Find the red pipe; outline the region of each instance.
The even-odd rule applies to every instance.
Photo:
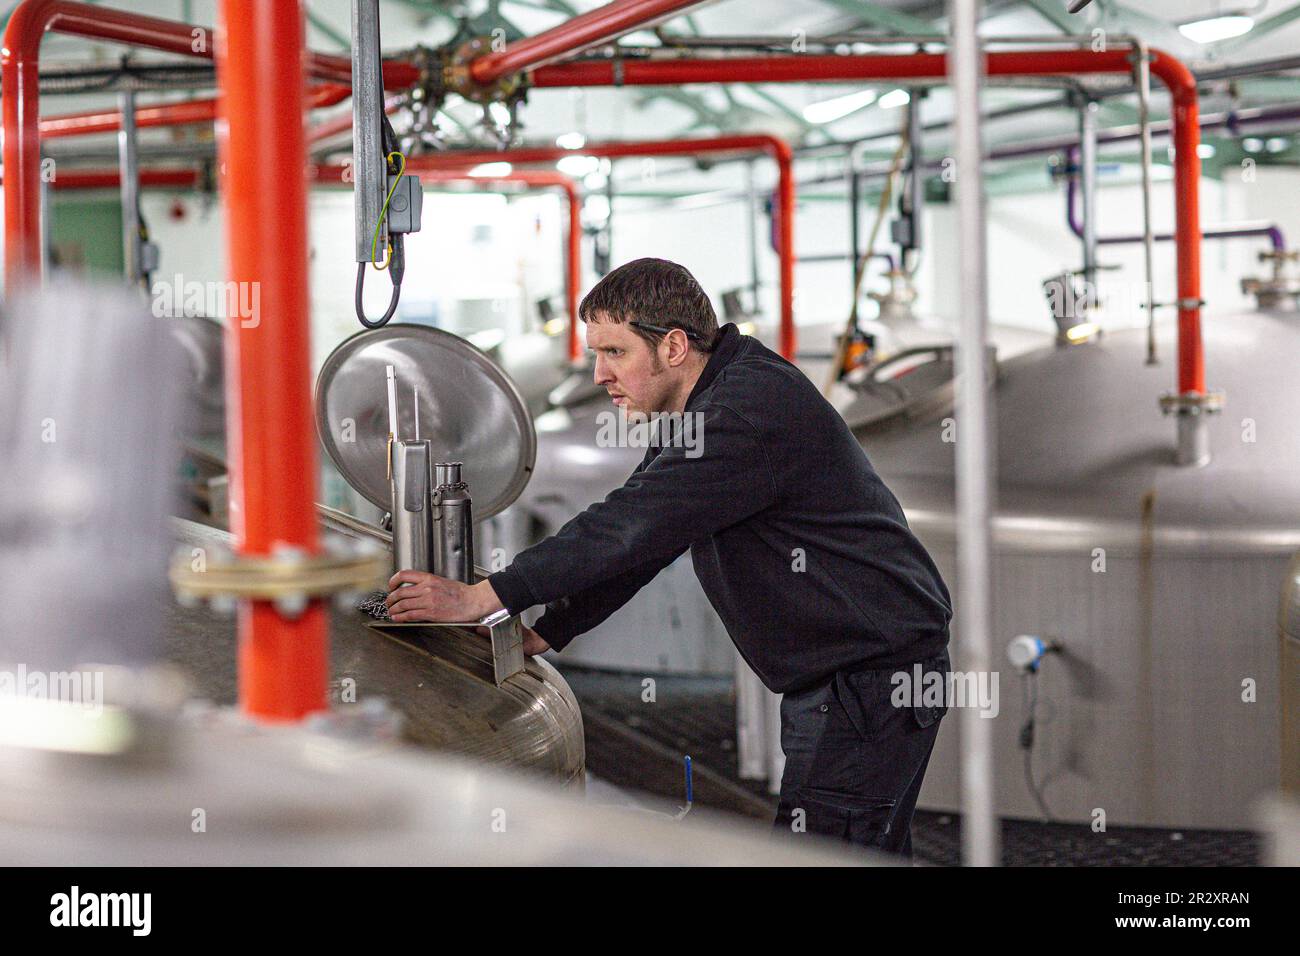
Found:
[[[218,99],[206,98],[137,108],[136,123],[139,128],[183,125],[210,122],[216,119],[218,112]],[[115,109],[66,115],[41,119],[42,138],[82,135],[120,130],[121,113]],[[351,96],[351,88],[338,84],[322,84],[309,88],[305,102],[309,109],[322,108],[334,105]]]
[[[118,188],[120,184],[120,172],[115,169],[103,170],[78,170],[58,173],[49,185],[56,190],[70,190]],[[199,173],[191,169],[143,169],[139,171],[140,186],[145,187],[182,188],[193,188],[200,183]]]
[[[756,56],[712,59],[630,60],[568,63],[542,67],[530,73],[531,84],[538,87],[644,85],[678,85],[688,83],[845,81],[879,79],[946,79],[947,69],[945,54],[916,54],[908,55],[824,56]],[[1194,77],[1184,64],[1164,51],[1151,48],[1151,72],[1165,83],[1173,99],[1174,183],[1175,190],[1178,309],[1178,392],[1201,395],[1205,389],[1204,358],[1200,327],[1201,282],[1200,278],[1199,155],[1198,100]],[[1071,49],[995,52],[985,54],[987,75],[1130,74],[1134,52],[1130,47],[1117,47],[1104,52]]]
[[[606,5],[576,16],[545,32],[507,44],[502,51],[488,53],[475,59],[469,66],[469,75],[477,84],[488,85],[505,76],[545,64],[662,21],[690,7],[700,5],[701,0],[615,0]]]
[[[301,171],[305,163],[303,20],[300,0],[221,0],[216,62],[221,102],[217,147],[225,168],[223,188],[229,282],[258,307],[250,319],[238,314],[227,319],[226,348],[230,523],[239,554],[266,555],[285,548],[312,555],[319,548],[315,509],[317,462],[311,394],[306,177]],[[240,708],[247,714],[269,720],[296,720],[327,707],[328,629],[325,602],[313,599],[298,617],[285,616],[268,600],[242,600],[239,609],[238,675]],[[276,162],[269,162],[267,151],[274,141]]]
[[[160,127],[207,123],[215,120],[218,111],[216,98],[201,98],[177,102],[158,104],[136,108],[136,124],[138,128]],[[110,109],[40,118],[40,138],[45,139],[113,132],[120,129],[121,117],[120,110]],[[351,87],[338,84],[320,84],[309,89],[307,97],[308,108],[321,108],[335,105],[351,95]]]
[[[557,187],[564,190],[568,199],[569,219],[566,241],[566,298],[570,319],[568,333],[568,351],[570,360],[576,362],[581,356],[581,345],[577,333],[578,300],[581,284],[581,198],[575,183],[570,177],[554,171],[518,170],[495,176],[477,176],[464,169],[423,168],[423,156],[409,158],[406,170],[419,176],[423,183],[462,183],[483,186],[498,186],[508,183],[517,183],[536,188]],[[308,168],[310,177],[317,184],[347,184],[350,168],[342,166],[313,166]]]
[[[612,158],[636,156],[695,155],[706,153],[764,150],[778,163],[779,181],[777,197],[778,213],[781,310],[780,319],[780,352],[788,359],[794,360],[797,345],[793,309],[794,287],[794,240],[795,186],[793,172],[793,153],[785,141],[765,133],[684,140],[617,142],[586,145],[577,151],[554,147],[525,147],[501,151],[491,150],[473,151],[459,150],[421,155],[408,160],[409,170],[445,169],[490,162],[535,163],[556,161],[567,156],[584,155]]]
[[[322,122],[311,127],[308,132],[308,142],[314,143],[352,128],[353,122],[352,112]],[[385,112],[391,115],[400,107],[404,99],[400,94],[385,98]]]
[[[39,87],[39,49],[45,32],[55,32],[208,59],[214,56],[214,32],[208,28],[67,0],[24,0],[13,10],[6,27],[0,55],[0,85],[3,89],[3,167],[11,173],[4,183],[4,218],[5,288],[14,291],[25,281],[39,281],[42,265],[40,222]],[[349,58],[300,51],[294,54],[304,59],[314,79],[351,86],[351,63]],[[384,82],[394,85],[408,85],[419,79],[420,71],[414,64],[396,62],[384,64]]]

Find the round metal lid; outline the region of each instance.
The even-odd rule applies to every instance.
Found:
[[[462,461],[477,520],[495,515],[514,502],[529,481],[536,455],[536,437],[532,419],[515,385],[501,369],[474,346],[455,335],[423,325],[393,324],[360,332],[341,343],[324,362],[316,384],[317,429],[324,448],[346,481],[385,512],[391,508],[387,463],[388,412],[386,367],[392,365],[397,383],[398,437],[404,439],[417,437],[413,391],[419,394],[419,437],[430,441],[432,461]]]

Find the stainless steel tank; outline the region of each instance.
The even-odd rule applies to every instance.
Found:
[[[491,653],[485,640],[454,629],[383,631],[368,626],[372,618],[350,606],[332,608],[330,626],[330,697],[335,708],[381,698],[404,716],[403,738],[411,744],[549,778],[565,786],[583,786],[585,757],[582,719],[578,703],[561,676],[542,658],[526,659],[525,671],[495,685]],[[207,607],[187,608],[168,601],[163,656],[188,677],[195,697],[231,706],[237,700],[235,620],[217,615]],[[232,539],[227,532],[179,519],[174,525],[177,545],[186,548],[230,548]],[[383,541],[381,531],[328,515],[323,521],[325,530]],[[356,695],[344,704],[344,694]]]
[[[1061,642],[1063,651],[1042,664],[1034,768],[1049,807],[1060,819],[1089,820],[1101,808],[1111,823],[1227,827],[1251,825],[1252,800],[1277,787],[1279,670],[1275,639],[1278,586],[1300,541],[1300,394],[1294,383],[1294,356],[1300,344],[1300,325],[1292,313],[1249,313],[1208,318],[1203,326],[1208,377],[1227,393],[1226,410],[1209,421],[1212,461],[1200,468],[1174,464],[1175,424],[1156,410],[1157,395],[1169,388],[1175,344],[1171,328],[1159,330],[1160,366],[1146,366],[1144,330],[1111,332],[1092,343],[1033,351],[999,363],[995,383],[998,485],[995,530],[995,635],[1003,645],[1019,634],[1033,634]],[[960,668],[961,584],[955,572],[950,389],[938,383],[918,391],[892,413],[855,429],[871,460],[905,507],[910,525],[934,557],[954,593],[955,667]],[[1001,672],[1001,717],[995,721],[998,812],[1033,817],[1038,812],[1021,773],[1022,678],[1007,666]],[[954,723],[941,734],[921,798],[922,806],[957,808],[959,757]]]

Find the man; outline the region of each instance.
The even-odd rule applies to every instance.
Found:
[[[661,259],[639,259],[608,273],[584,299],[579,312],[596,358],[594,378],[628,416],[644,419],[661,413],[659,439],[624,485],[567,523],[556,535],[520,553],[509,567],[472,586],[411,570],[394,575],[388,601],[394,621],[477,620],[505,606],[514,614],[543,603],[547,611],[525,635],[526,653],[557,649],[603,621],[689,547],[700,583],[744,659],[771,690],[782,694],[782,746],[787,758],[776,825],[780,830],[826,834],[852,843],[910,856],[910,822],[944,706],[914,706],[912,693],[896,694],[895,673],[946,671],[950,597],[938,571],[842,418],[796,367],[729,324],[720,330],[707,295],[684,267]]]

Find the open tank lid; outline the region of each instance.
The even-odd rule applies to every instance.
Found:
[[[469,486],[476,520],[497,514],[515,501],[531,477],[536,453],[536,437],[532,419],[515,385],[501,369],[473,345],[456,335],[423,325],[393,324],[360,332],[341,343],[325,360],[316,384],[316,425],[324,448],[346,481],[384,512],[391,508],[387,463],[388,418],[386,368],[393,365],[397,382],[398,438],[415,438],[414,389],[419,392],[419,437],[430,441],[432,461],[463,461],[462,476]]]

